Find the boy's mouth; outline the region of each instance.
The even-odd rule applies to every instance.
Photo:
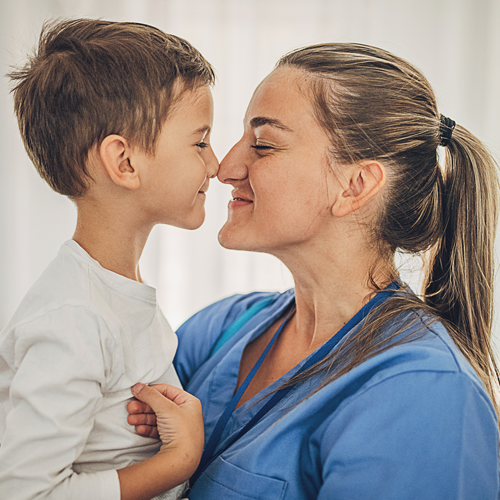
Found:
[[[202,188],[197,192],[200,194],[206,194],[206,193],[208,190],[208,186],[202,186]]]

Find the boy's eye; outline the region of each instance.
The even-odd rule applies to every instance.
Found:
[[[209,145],[209,144],[202,141],[202,142],[197,143],[196,146],[197,146],[203,149],[204,148],[208,147]]]

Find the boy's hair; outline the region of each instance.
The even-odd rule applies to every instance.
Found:
[[[196,49],[185,40],[145,24],[84,19],[46,23],[42,30],[37,49],[24,68],[12,72],[8,75],[15,83],[13,90],[15,109],[22,138],[29,156],[41,176],[58,193],[72,197],[82,196],[89,186],[91,178],[86,165],[90,149],[111,134],[119,134],[145,151],[154,152],[156,140],[171,107],[185,91],[213,84],[215,77],[212,67]]]

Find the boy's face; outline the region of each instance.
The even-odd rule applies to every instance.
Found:
[[[210,178],[217,175],[219,163],[210,146],[210,133],[213,121],[213,101],[211,92],[208,86],[203,86],[192,91],[188,91],[182,95],[163,125],[157,144],[155,156],[136,151],[136,161],[141,161],[141,189],[143,193],[143,209],[147,218],[150,223],[163,223],[188,229],[198,228],[203,222],[205,215],[204,204]]]

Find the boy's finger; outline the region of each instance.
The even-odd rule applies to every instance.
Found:
[[[154,413],[150,406],[140,401],[134,400],[128,403],[126,407],[128,413],[131,414],[138,414],[147,413],[152,414]]]
[[[135,427],[137,433],[143,436],[159,439],[159,435],[157,427],[155,425],[154,427],[145,425],[139,425]]]
[[[150,414],[144,414],[132,414],[128,416],[127,421],[130,425],[135,425],[133,426],[141,425],[156,426],[157,422],[156,421],[156,416],[154,413]]]

